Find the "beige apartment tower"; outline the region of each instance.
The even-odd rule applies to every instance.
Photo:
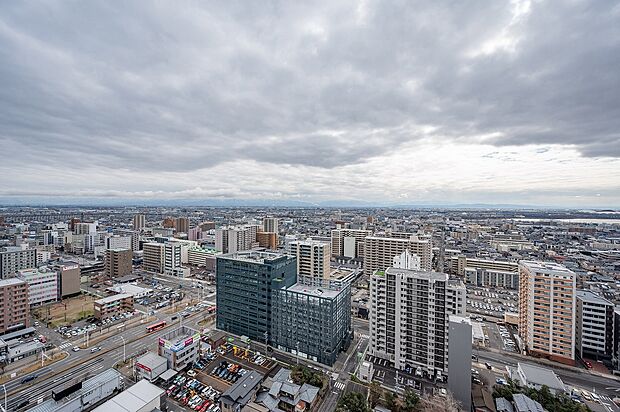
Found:
[[[329,279],[330,275],[330,256],[331,258],[330,244],[328,243],[312,240],[307,240],[303,241],[295,241],[290,243],[291,253],[297,257],[297,272],[299,277],[303,276],[305,277]]]
[[[422,271],[431,271],[432,265],[432,241],[430,236],[409,234],[406,237],[401,234],[396,234],[400,237],[391,237],[369,236],[365,238],[364,255],[364,274],[368,276],[372,275],[375,271],[379,270],[383,271],[392,265],[394,257],[399,256],[407,250],[412,254],[418,255],[420,262],[420,267]]]
[[[523,342],[524,347],[530,355],[543,357],[566,364],[574,364],[575,354],[576,276],[574,272],[559,264],[549,262],[531,261],[519,261],[519,334]]]

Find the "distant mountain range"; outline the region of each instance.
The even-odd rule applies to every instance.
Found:
[[[32,198],[6,197],[0,199],[0,205],[5,206],[154,206],[181,207],[191,206],[214,207],[303,207],[314,208],[318,207],[333,208],[420,208],[471,209],[498,209],[509,210],[520,209],[524,210],[531,209],[577,209],[581,210],[589,209],[614,213],[615,208],[587,207],[546,206],[515,204],[428,202],[396,203],[383,203],[353,200],[333,200],[314,202],[285,199],[138,199],[116,198],[76,198],[40,197]]]

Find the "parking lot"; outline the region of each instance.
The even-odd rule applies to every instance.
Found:
[[[197,374],[194,368],[189,371],[178,375],[173,380],[170,385],[164,388],[168,397],[175,403],[184,408],[194,410],[200,412],[221,412],[218,403],[222,391],[202,382],[196,378]],[[201,359],[193,365],[198,369],[205,366],[206,359]]]
[[[497,319],[503,319],[505,313],[518,313],[518,309],[517,292],[509,290],[477,287],[471,285],[467,285],[467,312],[472,315],[486,319],[490,317]]]

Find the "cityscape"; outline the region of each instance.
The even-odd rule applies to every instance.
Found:
[[[620,412],[620,4],[619,0],[324,1],[112,1],[24,0],[0,2],[0,412]]]
[[[56,411],[152,410],[185,411],[472,410],[479,411],[534,410],[619,411],[620,393],[620,214],[610,210],[551,210],[239,207],[19,207],[0,208],[2,317],[0,341],[4,410],[41,412]]]

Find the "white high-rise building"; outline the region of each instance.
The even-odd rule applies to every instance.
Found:
[[[123,236],[116,235],[105,238],[105,249],[123,249],[132,250],[132,240],[131,236]]]
[[[450,279],[448,274],[410,269],[389,267],[385,270],[378,270],[370,277],[370,297],[371,301],[369,322],[370,332],[370,354],[378,358],[388,360],[396,369],[414,371],[418,368],[429,376],[434,377],[448,373],[448,332],[450,315],[465,316],[465,285],[458,280]]]
[[[299,277],[304,276],[315,278],[329,279],[330,275],[330,259],[331,257],[330,244],[324,242],[312,240],[298,240],[290,243],[291,253],[297,257],[297,273]]]

